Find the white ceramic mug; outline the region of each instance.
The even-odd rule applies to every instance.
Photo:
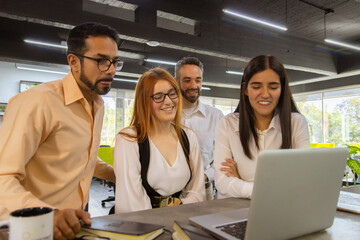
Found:
[[[9,224],[9,240],[53,240],[53,211],[51,208],[43,207],[36,207],[34,208],[26,208],[17,210],[10,213]]]

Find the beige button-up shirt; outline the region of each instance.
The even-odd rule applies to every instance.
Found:
[[[72,74],[70,73],[61,80],[45,83],[17,95],[10,100],[4,118],[0,133],[0,220],[7,218],[10,212],[16,209],[27,207],[44,206],[60,209],[70,208],[83,209],[89,200],[89,188],[95,169],[98,176],[105,174],[110,167],[97,158],[104,112],[103,102],[100,96],[96,97],[93,104],[93,111],[83,95]]]

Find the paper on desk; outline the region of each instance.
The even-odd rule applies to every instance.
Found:
[[[360,214],[360,194],[356,193],[341,191],[340,192],[339,200],[338,202],[337,209],[343,211],[351,212],[353,213]]]

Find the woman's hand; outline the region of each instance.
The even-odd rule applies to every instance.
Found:
[[[225,167],[220,168],[221,171],[225,172],[225,175],[229,177],[236,177],[240,179],[240,176],[237,169],[237,164],[234,160],[230,159],[225,159],[225,161],[220,164],[223,166],[227,166]]]

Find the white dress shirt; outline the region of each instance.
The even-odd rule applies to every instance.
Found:
[[[280,149],[282,142],[282,136],[279,116],[275,114],[267,130],[261,131],[257,129],[259,148],[258,150],[253,139],[250,141],[249,148],[254,159],[249,159],[244,153],[239,137],[239,113],[231,113],[222,118],[216,128],[215,141],[215,154],[214,158],[215,178],[215,184],[218,191],[218,198],[231,197],[251,198],[257,161],[259,153],[264,150],[275,149]],[[292,148],[297,149],[310,147],[309,135],[307,122],[304,116],[298,113],[292,113],[291,118],[292,144]],[[224,172],[219,170],[222,166],[221,164],[227,158],[233,159],[237,164],[237,168],[240,178],[226,176]]]
[[[195,134],[189,130],[185,130],[190,144],[190,165],[192,173],[192,177],[189,183],[190,171],[181,145],[179,141],[177,147],[177,159],[171,167],[149,137],[150,151],[150,161],[147,175],[147,179],[151,187],[156,191],[163,196],[168,196],[182,190],[180,197],[183,204],[204,201],[205,199],[204,177],[203,168],[200,151]],[[138,142],[128,138],[124,135],[118,134],[114,150],[114,167],[116,178],[116,196],[115,209],[116,213],[144,210],[152,208],[150,199],[142,185],[141,172],[141,166],[139,158],[139,153]],[[131,134],[135,133],[133,129],[126,129],[123,131]]]
[[[194,131],[197,137],[200,146],[205,173],[212,182],[214,179],[214,169],[210,165],[213,159],[214,142],[215,130],[216,125],[220,119],[224,116],[222,112],[218,109],[207,104],[205,104],[198,100],[198,105],[191,113],[187,113],[187,111],[183,109],[182,116],[182,124],[187,127]]]

